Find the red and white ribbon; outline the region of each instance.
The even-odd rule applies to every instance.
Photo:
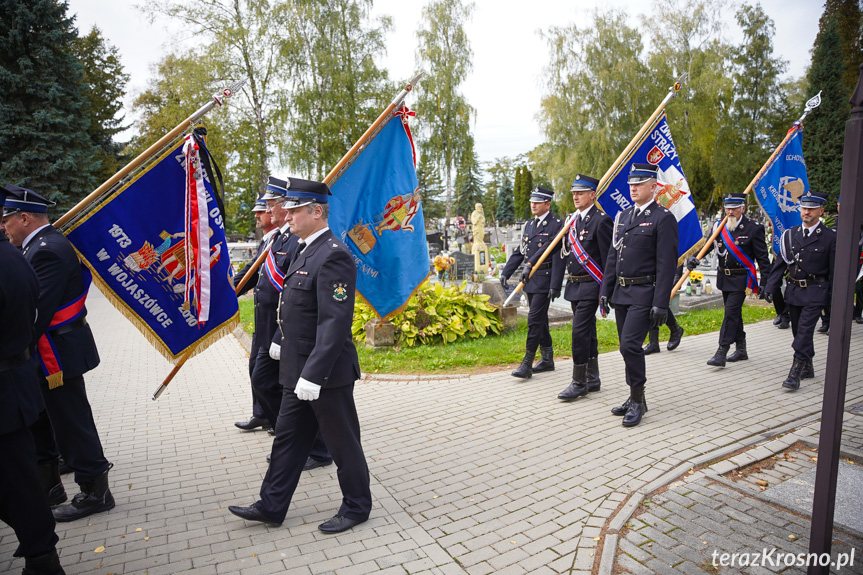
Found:
[[[210,277],[210,252],[209,239],[210,233],[207,203],[207,192],[204,185],[203,172],[199,155],[199,148],[191,134],[186,136],[183,150],[185,157],[186,178],[185,193],[185,279],[184,302],[196,301],[196,315],[199,324],[208,321],[211,294]]]

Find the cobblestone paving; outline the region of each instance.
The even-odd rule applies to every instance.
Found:
[[[67,573],[226,573],[255,574],[278,573],[589,573],[599,565],[600,534],[636,490],[653,490],[652,484],[710,454],[737,451],[785,425],[800,426],[817,417],[820,407],[827,338],[816,339],[816,377],[792,395],[779,389],[791,362],[790,331],[779,331],[768,322],[748,326],[750,361],[715,370],[704,365],[716,348],[716,333],[684,338],[680,349],[647,358],[649,413],[640,427],[626,429],[608,411],[627,397],[619,353],[601,355],[602,391],[568,404],[555,399],[569,381],[570,364],[560,361],[557,370],[522,382],[502,372],[467,377],[366,379],[357,383],[355,393],[372,480],[374,506],[370,522],[337,537],[320,534],[315,527],[337,510],[340,496],[333,466],[304,474],[283,526],[249,525],[226,511],[229,504],[249,504],[257,498],[271,441],[264,432],[239,433],[232,423],[249,416],[250,400],[246,353],[235,339],[227,336],[187,364],[156,403],[149,398],[171,367],[95,289],[87,304],[103,363],[87,376],[88,391],[107,456],[115,465],[109,477],[117,508],[82,521],[58,525],[60,555]],[[853,326],[848,388],[848,404],[863,403],[863,326]],[[11,558],[16,542],[13,532],[0,527],[0,573],[19,573],[24,561]],[[76,493],[70,476],[64,476],[67,492]]]

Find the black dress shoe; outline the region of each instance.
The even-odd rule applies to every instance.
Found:
[[[333,459],[325,460],[318,460],[311,457],[308,457],[306,462],[303,468],[304,471],[308,471],[316,468],[328,466],[333,463]]]
[[[855,317],[852,319],[858,324],[863,324],[863,317],[859,316]]]
[[[667,345],[667,350],[671,351],[675,349],[680,345],[682,337],[684,333],[684,328],[678,325],[678,329],[671,332]]]
[[[229,506],[229,511],[233,514],[247,521],[255,521],[275,525],[281,525],[282,521],[273,520],[258,508],[258,502],[248,507]]]
[[[271,462],[271,454],[269,454],[266,456],[266,460],[268,464]]]
[[[276,434],[275,431],[273,427],[271,427],[267,429],[267,431],[268,435],[273,436],[277,435]]]
[[[658,353],[661,351],[658,342],[649,342],[645,347],[644,345],[643,351],[644,355],[649,355],[654,353]]]
[[[246,422],[235,422],[235,426],[241,430],[250,431],[259,428],[263,428],[265,429],[270,427],[268,420],[264,418],[260,418],[253,416]]]
[[[326,533],[341,533],[365,521],[366,520],[361,521],[355,520],[338,515],[334,516],[334,517],[318,526],[319,530]]]
[[[821,323],[823,324],[816,330],[819,333],[824,334],[828,334],[829,332],[829,324],[825,324]]]

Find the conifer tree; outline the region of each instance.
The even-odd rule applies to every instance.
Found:
[[[821,105],[805,119],[803,137],[803,151],[806,162],[808,179],[811,189],[829,193],[827,206],[828,210],[834,209],[839,192],[844,144],[845,123],[850,113],[850,106],[843,82],[843,66],[840,45],[840,38],[835,20],[827,19],[823,30],[819,32],[815,42],[812,64],[808,74],[809,86],[807,96],[811,97],[822,91]]]
[[[498,193],[497,208],[495,218],[498,223],[505,224],[510,224],[515,222],[514,200],[514,195],[512,183],[507,179],[500,188]]]
[[[441,197],[443,190],[441,175],[430,154],[426,153],[422,153],[417,167],[418,189],[421,199],[423,210],[423,215],[426,220],[433,218],[439,218],[445,216],[445,207]]]
[[[860,65],[863,60],[863,42],[861,26],[863,18],[858,0],[826,0],[823,13],[819,21],[819,34],[825,30],[831,20],[835,22],[839,37],[839,41],[843,71],[842,83],[846,93],[843,97],[849,99],[857,83],[860,72]]]
[[[457,169],[457,173],[455,185],[458,199],[457,206],[457,214],[468,219],[474,210],[476,203],[481,203],[483,198],[481,170],[478,157],[471,145],[469,150],[461,156]]]
[[[0,100],[0,180],[32,189],[58,203],[54,210],[59,216],[93,190],[96,184],[94,174],[98,167],[97,150],[89,138],[89,109],[84,93],[82,66],[73,54],[77,34],[72,18],[67,15],[67,3],[54,0],[0,0],[0,84],[3,88],[3,96]]]

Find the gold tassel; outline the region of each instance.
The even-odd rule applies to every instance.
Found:
[[[63,385],[63,371],[58,372],[47,376],[47,380],[49,389],[54,389]]]

